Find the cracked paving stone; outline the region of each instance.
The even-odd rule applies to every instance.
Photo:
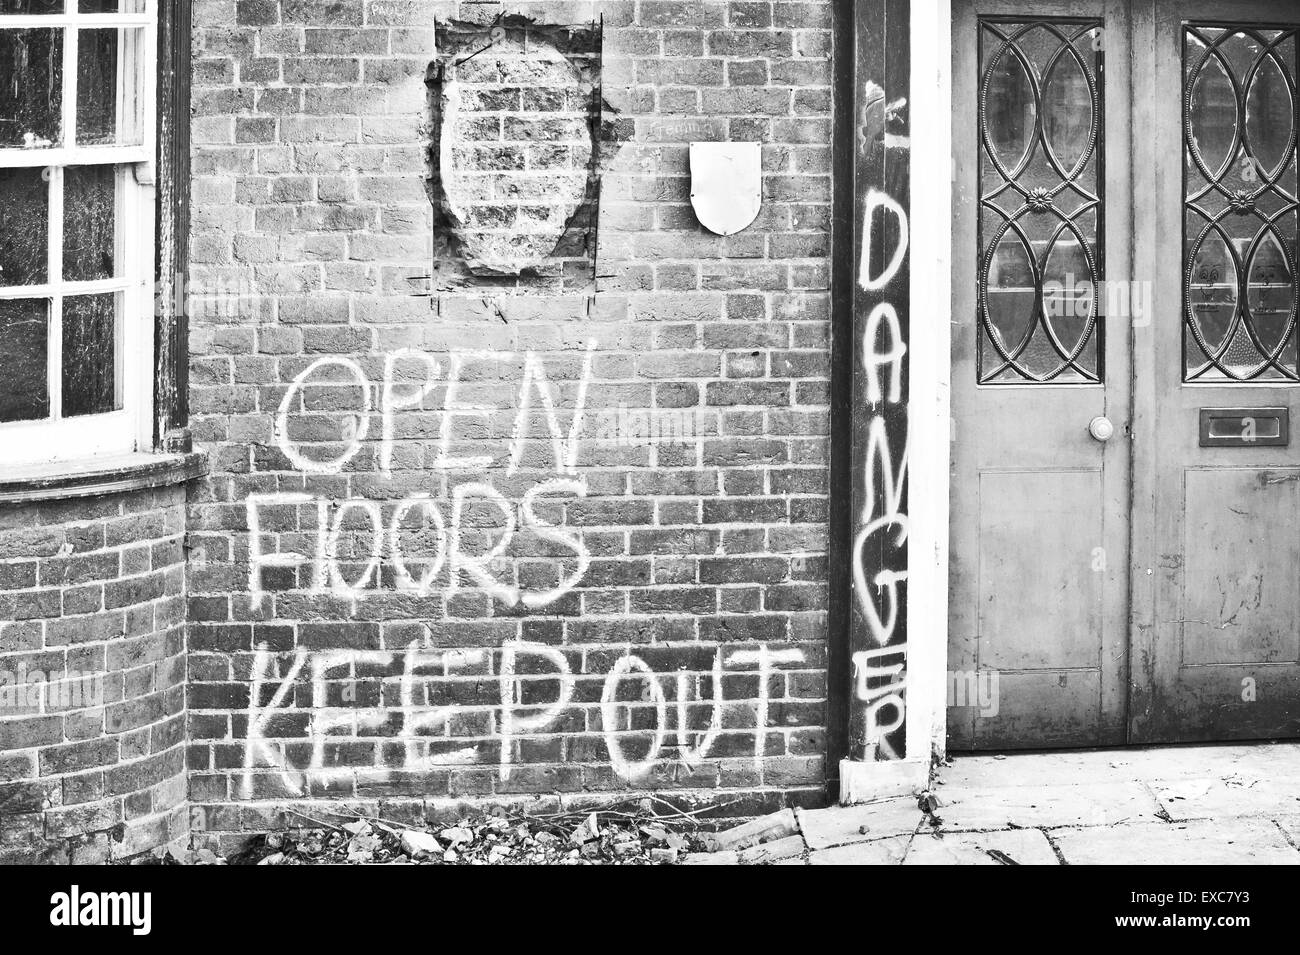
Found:
[[[801,830],[809,848],[813,850],[825,849],[834,846],[865,842],[912,833],[923,820],[914,796],[906,796],[874,803],[807,811],[799,809],[798,816]]]
[[[1221,819],[1180,824],[1151,823],[1057,830],[1051,834],[1067,863],[1077,865],[1105,864],[1124,865],[1180,865],[1199,864],[1300,865],[1300,852],[1288,843],[1283,833],[1270,819]]]
[[[904,861],[903,865],[1003,865],[990,852],[1000,853],[1019,865],[1059,865],[1060,863],[1044,833],[1036,828],[982,833],[919,834],[913,839]]]
[[[1173,821],[1225,818],[1300,813],[1300,779],[1292,777],[1263,779],[1230,775],[1225,778],[1184,779],[1149,784]]]
[[[811,852],[808,862],[813,865],[898,865],[902,864],[911,835],[880,839]]]
[[[1284,833],[1291,843],[1300,851],[1300,814],[1292,816],[1279,817],[1274,820]]]
[[[1161,806],[1144,786],[1136,782],[1107,782],[1094,784],[1058,785],[1019,788],[997,787],[940,790],[941,805],[938,811],[943,830],[989,830],[1011,828],[1045,828],[1113,825],[1125,822],[1157,821]]]

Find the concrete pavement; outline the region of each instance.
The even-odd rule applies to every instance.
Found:
[[[917,796],[893,798],[856,806],[797,812],[799,833],[774,842],[739,851],[691,855],[685,864],[942,865],[1061,864],[1300,864],[1300,743],[1244,744],[958,757],[939,769],[933,791],[939,803],[932,817],[920,812]]]

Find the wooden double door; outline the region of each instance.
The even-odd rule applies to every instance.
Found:
[[[1288,2],[1121,0],[1093,2],[954,2],[954,263],[948,748],[1007,749],[1300,737],[1300,443],[1291,433],[1300,397],[1297,260],[1300,5]]]

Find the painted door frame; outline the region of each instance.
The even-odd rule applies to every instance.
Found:
[[[833,474],[832,541],[831,689],[829,759],[838,762],[838,796],[845,803],[914,790],[927,784],[932,765],[944,752],[946,737],[950,419],[951,259],[952,253],[951,0],[861,0],[836,6],[838,97],[835,147],[840,158],[836,187],[833,358],[832,406]],[[854,595],[854,541],[863,527],[864,462],[870,467],[870,424],[878,405],[865,416],[854,398],[868,391],[861,350],[863,333],[879,299],[860,285],[860,259],[869,226],[864,215],[868,190],[882,185],[862,175],[860,157],[854,156],[868,84],[884,90],[889,103],[905,97],[910,124],[904,141],[893,144],[909,151],[910,202],[899,202],[906,209],[908,278],[887,291],[911,320],[902,322],[907,389],[903,406],[906,435],[893,452],[905,454],[906,591],[914,596],[900,611],[906,664],[898,694],[904,701],[902,758],[881,759],[864,751],[860,739],[864,702],[859,696],[853,658],[873,641]],[[887,15],[894,17],[890,38],[907,35],[907,90],[888,90],[888,44],[871,41]],[[878,564],[862,573],[869,585],[884,567]],[[875,366],[877,376],[893,370]]]

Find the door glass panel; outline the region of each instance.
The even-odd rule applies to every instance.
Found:
[[[1101,21],[1032,21],[989,18],[980,20],[979,163],[980,192],[978,302],[978,380],[979,384],[1100,383],[1104,378],[1099,286],[1104,272],[1101,252],[1103,167]]]
[[[1184,380],[1189,382],[1300,381],[1297,365],[1297,187],[1296,113],[1297,31],[1190,24],[1185,28],[1183,53],[1185,163],[1184,246]]]

